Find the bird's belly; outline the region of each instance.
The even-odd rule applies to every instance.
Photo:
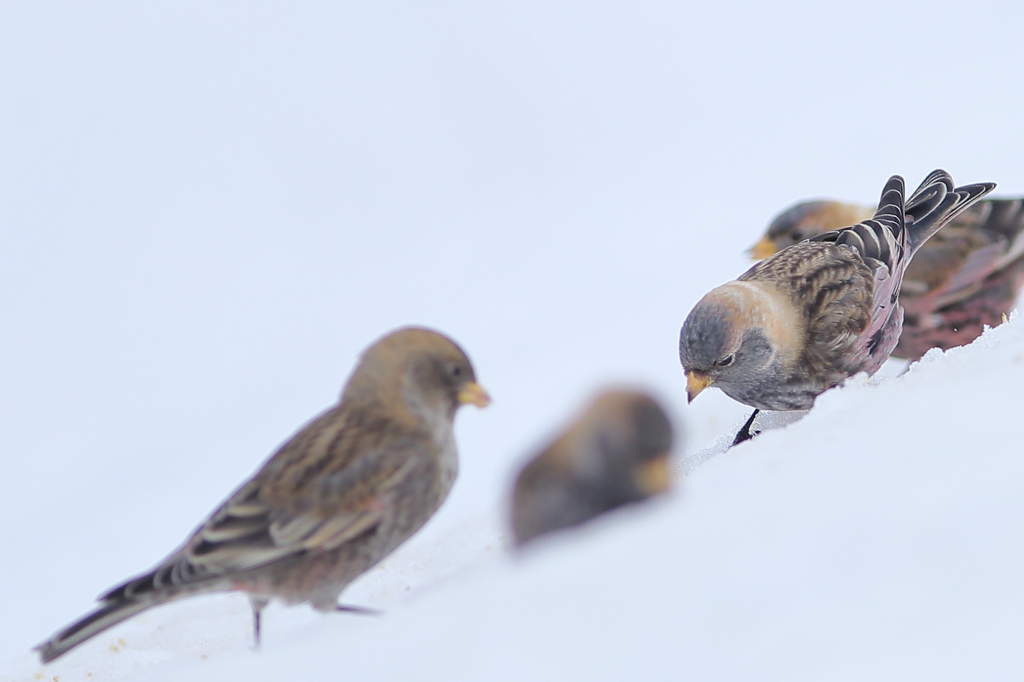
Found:
[[[737,392],[723,387],[723,391],[732,398],[737,401],[757,409],[775,411],[807,410],[811,408],[817,395],[827,389],[816,384],[802,383],[800,384],[790,384],[773,388],[771,392],[758,391],[746,392],[741,391]]]

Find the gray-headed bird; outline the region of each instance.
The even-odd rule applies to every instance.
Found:
[[[898,301],[902,279],[914,255],[931,236],[995,187],[991,182],[955,188],[948,173],[936,169],[906,201],[903,177],[893,176],[887,183],[873,217],[847,228],[823,234],[787,247],[757,264],[734,281],[713,289],[699,301],[683,323],[680,338],[680,357],[686,376],[689,401],[710,385],[719,388],[733,399],[760,410],[809,410],[818,395],[858,372],[874,373],[882,366],[899,340],[904,313]]]
[[[101,632],[149,608],[184,597],[215,592],[239,591],[249,594],[253,609],[256,644],[260,642],[260,612],[273,597],[290,604],[307,602],[320,611],[355,610],[336,603],[342,590],[423,526],[447,497],[459,469],[452,423],[461,404],[487,405],[490,399],[477,382],[472,364],[461,348],[445,336],[427,329],[405,328],[383,337],[364,352],[337,404],[307,424],[266,461],[253,477],[242,484],[181,546],[152,570],[105,593],[96,609],[37,647],[43,662],[49,662]]]
[[[555,441],[524,466],[516,480],[512,497],[511,524],[516,544],[520,546],[543,534],[579,525],[607,511],[664,492],[671,484],[669,456],[672,446],[672,426],[664,410],[647,394],[634,391],[614,390],[602,393]]]
[[[902,334],[892,356],[915,361],[933,347],[946,349],[971,342],[981,334],[985,326],[995,327],[1014,308],[1024,281],[1024,199],[986,199],[978,202],[959,215],[922,247],[908,267],[903,280],[899,301],[905,312]],[[801,202],[778,214],[764,235],[750,251],[752,258],[763,259],[792,244],[869,218],[875,210],[869,207],[827,200]]]

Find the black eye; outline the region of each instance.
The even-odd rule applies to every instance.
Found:
[[[452,377],[459,377],[462,372],[462,368],[457,365],[452,365],[449,370]]]
[[[726,367],[732,364],[734,360],[734,355],[730,354],[725,357],[716,363],[720,367]]]
[[[804,236],[802,232],[798,230],[791,232],[791,237],[794,242],[798,242],[803,240]]]

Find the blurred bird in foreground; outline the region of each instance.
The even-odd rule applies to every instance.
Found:
[[[516,544],[520,546],[543,534],[579,525],[607,511],[623,505],[640,501],[667,490],[671,484],[669,453],[672,447],[672,428],[667,415],[654,399],[642,392],[613,390],[601,394],[569,428],[522,469],[516,480],[512,499],[511,522]]]
[[[872,374],[881,367],[899,340],[904,313],[897,300],[904,274],[915,253],[936,232],[996,186],[989,182],[954,189],[952,178],[941,169],[930,174],[906,203],[904,180],[895,175],[886,183],[875,216],[845,229],[829,232],[787,247],[753,267],[736,280],[714,289],[701,299],[685,320],[680,337],[680,357],[687,379],[688,397],[691,401],[708,386],[718,387],[732,398],[757,409],[737,438],[741,439],[758,410],[808,410],[818,395],[860,371]]]
[[[153,570],[105,593],[98,608],[36,648],[47,663],[97,634],[149,608],[187,596],[236,590],[249,594],[254,614],[254,635],[259,645],[261,611],[273,597],[290,604],[308,602],[319,611],[360,610],[336,604],[341,591],[420,528],[437,511],[455,480],[458,464],[453,432],[454,413],[464,403],[485,407],[490,399],[477,382],[468,356],[449,338],[427,329],[405,328],[383,337],[364,352],[337,404],[307,424],[266,461],[253,477],[241,485],[184,543]]]
[[[899,301],[905,312],[902,334],[892,356],[916,361],[932,347],[946,349],[971,342],[981,334],[985,326],[995,327],[1014,308],[1024,281],[1024,199],[987,199],[978,202],[963,212],[924,245],[908,267],[903,280]],[[875,210],[865,206],[821,200],[800,203],[784,211],[773,220],[765,234],[749,252],[754,259],[764,259],[792,244],[869,218]]]

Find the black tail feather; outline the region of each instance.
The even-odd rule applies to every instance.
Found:
[[[40,654],[43,663],[48,663],[95,636],[145,610],[162,602],[154,600],[119,600],[105,602],[92,612],[56,634],[49,640],[35,647]]]
[[[979,183],[953,188],[953,181],[947,172],[940,169],[932,172],[907,201],[906,212],[908,219],[908,235],[911,252],[915,251],[940,229],[995,188],[995,183]]]

